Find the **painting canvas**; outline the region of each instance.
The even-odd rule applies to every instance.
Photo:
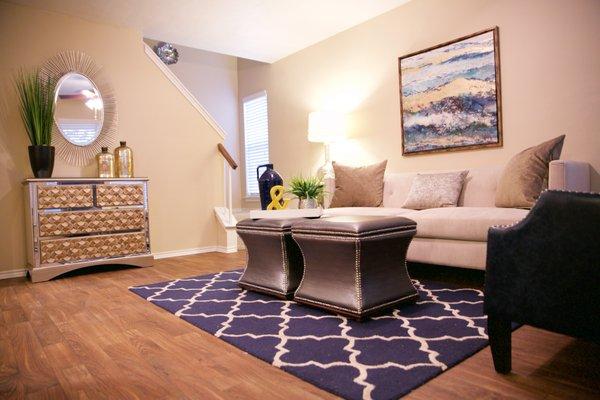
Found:
[[[403,138],[402,142],[404,155],[498,146],[502,146],[498,38],[497,27],[399,58],[401,110]]]

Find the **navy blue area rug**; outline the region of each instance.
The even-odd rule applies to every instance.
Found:
[[[129,288],[136,294],[196,326],[261,359],[325,390],[348,399],[393,399],[403,396],[444,371],[464,360],[487,345],[486,318],[483,314],[483,294],[480,290],[451,288],[439,283],[413,280],[421,299],[415,304],[403,306],[363,322],[358,322],[305,306],[240,289],[236,284],[243,271],[236,270]]]

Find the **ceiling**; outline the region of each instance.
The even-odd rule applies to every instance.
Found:
[[[76,16],[90,20],[138,29],[144,37],[196,48],[266,62],[273,62],[401,5],[410,0],[11,0],[12,2]]]

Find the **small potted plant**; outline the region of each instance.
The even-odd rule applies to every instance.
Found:
[[[312,177],[304,178],[300,176],[292,178],[289,187],[289,192],[299,199],[298,209],[313,208],[317,208],[319,203],[318,199],[322,198],[324,194],[324,184],[320,178],[316,177]]]
[[[28,148],[31,167],[35,178],[48,178],[52,176],[55,149],[51,144],[55,105],[54,100],[56,81],[49,77],[44,78],[38,69],[32,72],[22,71],[15,77],[15,86],[19,96],[21,117],[31,144]]]

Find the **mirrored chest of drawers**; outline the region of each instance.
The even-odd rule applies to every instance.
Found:
[[[46,281],[66,272],[81,268],[97,265],[121,264],[143,267],[151,266],[154,260],[150,246],[148,210],[148,178],[51,178],[49,179],[29,179],[25,181],[28,264],[30,278],[34,282]]]

